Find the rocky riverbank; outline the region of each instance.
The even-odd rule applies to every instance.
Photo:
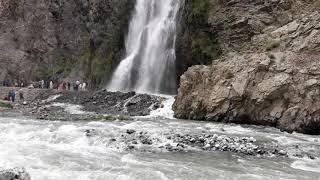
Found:
[[[149,115],[151,111],[159,108],[163,108],[162,102],[166,99],[158,96],[144,94],[140,94],[133,92],[124,93],[120,92],[110,92],[106,90],[102,90],[97,92],[89,92],[83,91],[79,92],[71,91],[64,91],[48,90],[37,95],[32,101],[28,101],[26,105],[20,104],[16,105],[15,108],[22,111],[24,115],[33,116],[39,119],[50,120],[61,120],[65,121],[78,120],[103,120],[101,119],[111,120],[119,118],[125,120],[130,119],[134,116],[144,116]]]

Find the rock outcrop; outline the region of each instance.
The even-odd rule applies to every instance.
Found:
[[[265,51],[267,44],[272,44],[274,37],[269,37],[269,33],[299,18],[300,16],[305,15],[315,10],[319,9],[320,5],[319,1],[313,0],[186,0],[182,18],[178,34],[176,47],[177,55],[177,69],[178,75],[183,74],[191,65],[208,65],[212,63],[212,60],[218,60],[222,55],[226,55],[230,52],[257,51]],[[264,38],[259,36],[264,34]]]
[[[309,54],[299,54],[292,52],[263,53],[238,55],[231,57],[226,57],[223,62],[216,63],[210,66],[195,66],[189,69],[181,78],[181,84],[174,107],[176,117],[180,118],[216,121],[220,122],[237,123],[268,125],[277,127],[290,132],[295,131],[303,133],[316,134],[320,134],[320,56]]]
[[[174,105],[175,116],[179,118],[216,121],[221,122],[266,125],[277,127],[290,132],[294,131],[311,134],[320,134],[320,86],[319,82],[320,78],[320,29],[319,25],[320,21],[320,12],[314,11],[297,18],[284,25],[265,29],[265,33],[258,34],[251,37],[247,45],[242,47],[248,49],[237,52],[228,52],[224,57],[217,60],[210,66],[195,66],[190,68],[181,78],[181,82],[176,101]]]
[[[24,168],[13,168],[15,169],[5,170],[0,170],[0,180],[30,180],[30,175],[26,172]]]
[[[89,81],[91,86],[96,87],[104,84],[107,80],[113,67],[117,65],[117,61],[121,60],[124,48],[124,37],[126,33],[130,16],[134,6],[135,0],[90,0],[68,1],[64,0],[60,1],[54,0],[0,0],[0,83],[5,79],[13,81],[27,81],[41,79],[60,79],[64,78],[77,79],[84,79]]]

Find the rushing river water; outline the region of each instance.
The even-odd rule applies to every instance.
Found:
[[[227,125],[204,122],[186,121],[156,117],[156,111],[151,118],[138,118],[132,121],[84,122],[57,122],[35,120],[22,117],[8,118],[0,118],[0,164],[2,168],[25,167],[30,174],[33,180],[81,180],[92,179],[96,180],[121,179],[226,179],[312,179],[316,180],[320,179],[320,163],[319,159],[313,160],[305,157],[297,158],[290,155],[296,151],[300,151],[310,154],[316,158],[320,158],[320,136],[281,133],[276,129],[251,126],[245,127],[237,125]],[[275,143],[286,148],[290,157],[264,157],[248,156],[227,152],[206,152],[199,150],[187,152],[171,152],[157,151],[158,144],[150,145],[156,150],[152,152],[136,151],[128,151],[107,145],[111,138],[117,137],[126,132],[127,128],[147,132],[160,139],[167,133],[212,133],[225,134],[229,136],[251,136],[262,142]],[[96,134],[92,137],[86,134],[87,129],[95,129]],[[295,145],[299,145],[299,150],[294,149]]]

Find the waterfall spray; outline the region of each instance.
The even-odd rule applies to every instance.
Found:
[[[108,86],[108,90],[133,91],[152,93],[161,93],[170,94],[175,93],[176,89],[175,51],[176,31],[179,11],[184,0],[137,0],[135,8],[135,12],[130,23],[128,35],[126,41],[126,58],[122,60],[113,74],[111,81]]]

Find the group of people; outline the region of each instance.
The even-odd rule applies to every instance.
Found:
[[[3,81],[2,85],[5,87],[13,87],[11,86],[18,87],[26,87],[26,83],[23,81],[19,82],[21,83],[15,82],[10,82],[10,81],[6,79],[6,80]]]
[[[62,82],[58,84],[58,90],[62,90],[77,91],[86,91],[87,89],[87,83],[85,82],[76,81],[75,83],[66,82]],[[50,85],[50,89],[53,89],[53,83],[51,80]]]
[[[28,87],[25,82],[18,83],[14,83],[14,87],[21,87],[21,89],[17,91],[15,90],[10,90],[5,98],[5,100],[15,102],[17,96],[19,96],[19,100],[22,101],[24,101],[24,95],[25,97],[24,89],[28,88],[29,89],[37,88],[46,89],[56,89],[60,90],[77,91],[86,91],[87,89],[87,83],[85,82],[81,82],[78,80],[73,83],[69,82],[53,82],[52,80],[48,81],[42,80],[40,81],[31,83]],[[3,83],[3,85],[8,87],[12,87],[12,86],[9,82],[5,80]]]
[[[41,81],[33,83],[32,83],[27,87],[30,88],[34,88],[51,89],[65,90],[74,91],[86,91],[87,89],[87,84],[88,83],[84,82],[77,81],[73,83],[69,82],[63,82],[65,81],[59,82],[53,82],[52,80],[48,81],[41,80]]]
[[[20,101],[24,101],[24,94],[23,89],[18,90],[20,91],[10,90],[8,94],[8,96],[4,99],[10,101],[15,102],[17,94],[19,95],[19,97]]]

